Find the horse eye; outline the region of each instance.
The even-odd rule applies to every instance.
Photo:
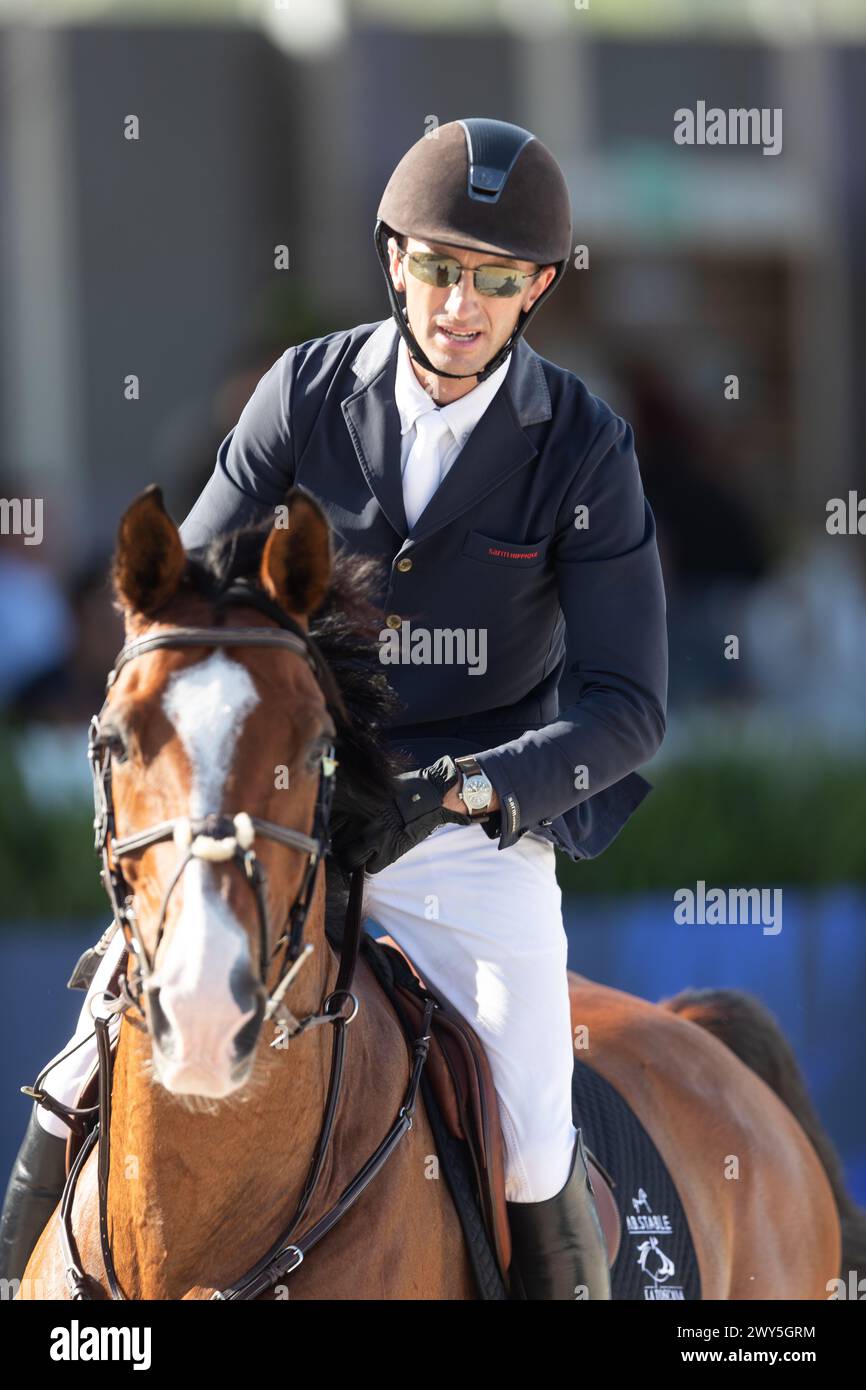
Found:
[[[119,763],[126,762],[128,755],[128,749],[124,736],[116,726],[109,725],[100,730],[98,741],[99,747],[110,754],[111,758]]]
[[[333,738],[328,735],[320,735],[310,746],[307,758],[307,766],[310,771],[315,771],[319,765],[323,754],[329,749],[333,742]]]

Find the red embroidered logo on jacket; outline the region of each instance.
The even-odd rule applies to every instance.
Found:
[[[500,548],[488,547],[487,553],[492,556],[514,559],[533,559],[538,557],[539,552],[537,549],[532,551],[516,551]]]

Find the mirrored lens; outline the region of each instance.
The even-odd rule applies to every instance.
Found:
[[[409,254],[408,264],[411,271],[419,280],[436,287],[443,288],[456,284],[459,280],[462,268],[455,259],[446,257],[426,256],[419,254]]]
[[[489,266],[478,268],[475,273],[475,285],[479,293],[500,297],[510,297],[520,293],[525,279],[525,272],[502,267]]]
[[[458,282],[463,268],[455,258],[419,253],[412,253],[407,256],[408,266],[414,276],[425,283],[438,288],[450,287]],[[498,297],[511,297],[520,293],[527,278],[527,272],[492,265],[477,267],[474,272],[475,289],[483,295]]]

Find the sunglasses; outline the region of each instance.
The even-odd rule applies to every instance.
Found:
[[[398,255],[401,260],[405,257],[410,271],[414,277],[426,284],[439,288],[445,288],[457,284],[462,274],[470,269],[452,257],[428,252],[409,252],[398,247]],[[526,283],[541,273],[541,268],[533,272],[527,272],[504,266],[486,265],[477,267],[473,271],[475,288],[479,294],[494,297],[512,297],[521,293]]]

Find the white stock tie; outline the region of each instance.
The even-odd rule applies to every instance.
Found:
[[[454,439],[448,424],[442,417],[441,409],[434,408],[416,417],[415,423],[416,437],[407,459],[403,477],[403,489],[404,507],[407,523],[411,531],[442,479],[442,464]]]

